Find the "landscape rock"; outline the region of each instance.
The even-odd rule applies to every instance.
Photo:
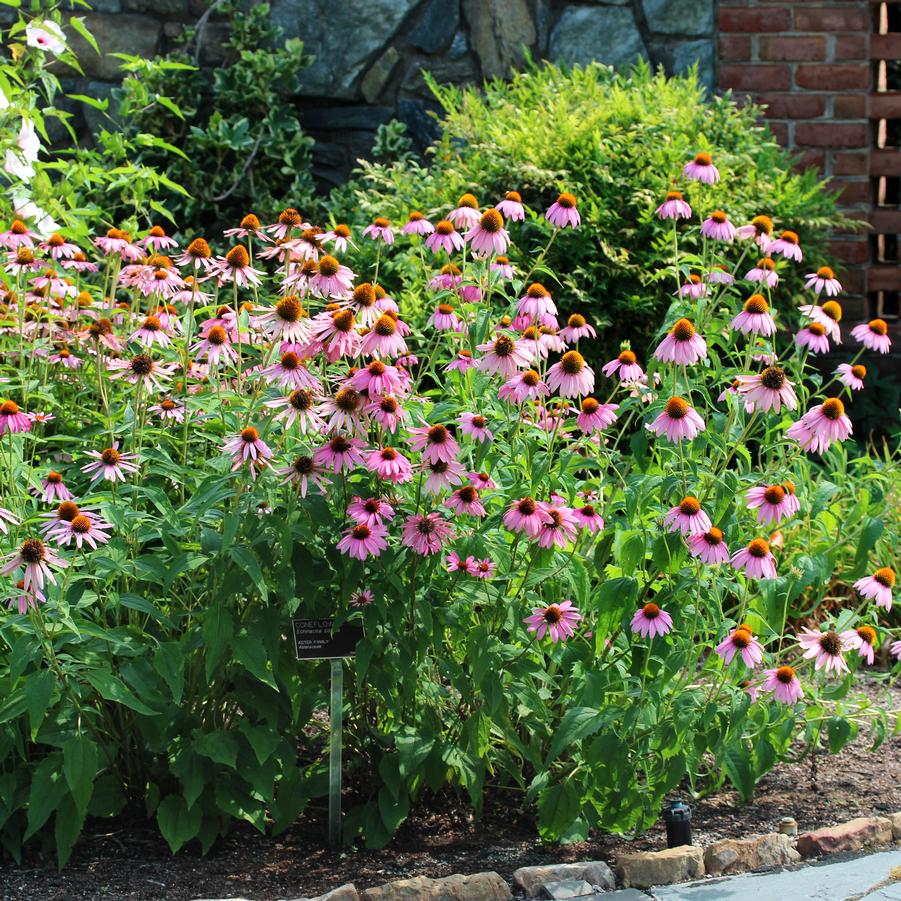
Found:
[[[630,66],[638,58],[649,59],[631,7],[602,7],[572,6],[565,8],[550,37],[549,56],[552,61],[570,64],[585,64],[596,61],[615,66]]]
[[[580,880],[586,882],[595,890],[607,891],[615,888],[615,879],[608,865],[602,861],[586,861],[582,862],[525,867],[516,870],[513,875],[513,885],[532,898],[538,897],[547,886],[564,881]]]
[[[420,20],[407,36],[408,42],[413,46],[429,54],[435,53],[447,47],[451,42],[459,24],[460,15],[459,0],[430,0]]]
[[[375,103],[391,76],[400,59],[400,55],[395,47],[391,46],[379,57],[367,71],[361,82],[361,92],[367,103]]]
[[[859,817],[835,826],[827,827],[803,834],[798,838],[797,849],[804,858],[839,852],[856,851],[878,844],[890,843],[893,839],[893,821],[886,817]]]
[[[711,90],[714,88],[715,57],[713,44],[708,40],[701,40],[681,42],[673,46],[671,58],[671,69],[674,75],[683,73],[693,65],[698,63],[698,77],[700,82]]]
[[[528,0],[463,0],[463,10],[465,18],[469,25],[472,48],[479,57],[482,73],[485,78],[501,77],[507,75],[510,70],[521,66],[524,61],[523,48],[533,48],[538,37]]]
[[[84,17],[84,23],[95,38],[101,50],[100,56],[75,29],[67,29],[67,37],[70,46],[77,56],[86,76],[105,81],[119,80],[122,76],[121,62],[109,54],[116,53],[126,53],[147,59],[155,56],[161,31],[160,22],[141,15],[121,13],[87,13]]]
[[[292,899],[289,901],[359,901],[359,895],[353,883],[348,883],[314,898],[309,898],[305,897]]]
[[[889,818],[892,824],[893,839],[897,841],[901,840],[901,812],[897,812],[889,815]]]
[[[693,846],[681,846],[654,852],[636,852],[620,854],[617,860],[617,872],[624,886],[629,887],[646,888],[657,885],[665,885],[697,878],[705,874],[703,849]]]
[[[564,901],[564,899],[575,899],[593,895],[595,891],[591,884],[582,879],[566,879],[549,883],[542,886],[540,897],[544,899],[551,899],[551,901]]]
[[[725,839],[714,843],[704,850],[704,862],[706,874],[715,876],[739,873],[754,870],[784,866],[799,861],[801,856],[792,846],[790,839],[787,835],[776,833],[749,836],[741,839]]]
[[[642,0],[643,9],[650,29],[655,33],[671,35],[704,35],[713,33],[714,23],[714,0]]]
[[[364,890],[360,895],[361,901],[509,901],[512,897],[508,884],[495,872],[483,872],[470,875],[455,874],[441,879],[432,879],[422,876],[397,881]]]

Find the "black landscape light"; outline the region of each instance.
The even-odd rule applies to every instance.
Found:
[[[681,800],[677,800],[664,810],[663,817],[666,825],[667,839],[667,844],[669,848],[692,844],[691,819],[692,815],[691,808]]]

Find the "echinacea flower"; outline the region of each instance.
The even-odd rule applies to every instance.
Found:
[[[527,317],[532,320],[536,321],[547,315],[556,316],[557,308],[552,299],[550,292],[540,283],[535,282],[529,285],[524,296],[517,303],[517,315]]]
[[[853,585],[864,598],[875,598],[877,606],[883,608],[888,612],[892,611],[893,599],[892,591],[896,581],[895,572],[889,567],[881,567],[871,575],[858,580]]]
[[[279,215],[277,222],[271,225],[265,226],[265,231],[270,234],[275,239],[284,239],[293,231],[306,227],[301,214],[294,208],[285,208]]]
[[[363,452],[365,448],[364,442],[358,439],[339,434],[334,436],[325,444],[316,449],[313,454],[313,461],[322,467],[335,473],[350,471],[364,462]]]
[[[216,261],[215,272],[221,285],[233,282],[240,287],[247,285],[259,285],[262,271],[254,268],[250,264],[250,259],[247,249],[241,245],[236,245],[229,250],[225,257]]]
[[[469,193],[465,193],[458,200],[457,207],[448,214],[447,219],[449,221],[458,228],[470,227],[479,220],[480,214],[476,197]]]
[[[767,245],[766,252],[770,255],[780,254],[786,258],[797,262],[801,262],[803,258],[798,236],[794,231],[786,230],[781,233],[780,237],[772,241]]]
[[[412,464],[401,452],[394,448],[385,446],[371,450],[365,458],[365,465],[368,470],[376,474],[380,479],[400,484],[410,481],[412,477]]]
[[[430,234],[434,231],[434,227],[430,221],[419,211],[412,211],[409,215],[407,223],[405,223],[402,229],[403,234],[408,235],[426,235]]]
[[[300,299],[295,295],[288,295],[278,300],[273,307],[255,311],[253,319],[254,325],[262,328],[264,332],[270,339],[284,341],[302,345],[308,343],[312,337],[312,326],[309,316]]]
[[[813,407],[797,422],[790,426],[786,433],[788,437],[798,441],[802,449],[814,453],[824,454],[832,444],[846,440],[852,433],[852,422],[846,414],[843,402],[838,398],[829,398],[821,404]]]
[[[761,538],[755,538],[746,547],[734,553],[731,558],[731,563],[736,570],[744,570],[748,578],[765,580],[770,579],[775,579],[777,575],[775,562],[775,558],[771,552],[769,543]]]
[[[465,476],[465,469],[461,464],[455,461],[448,462],[441,460],[427,463],[423,462],[417,468],[421,473],[426,474],[426,478],[422,485],[423,492],[427,494],[440,494],[463,481]]]
[[[707,532],[712,526],[709,516],[704,512],[698,499],[692,496],[686,496],[679,504],[670,509],[664,518],[664,524],[668,530],[673,532],[677,531],[686,536],[697,535]]]
[[[745,302],[741,311],[731,320],[731,327],[745,334],[751,334],[769,337],[775,333],[776,329],[775,323],[769,311],[769,304],[761,294],[753,294]]]
[[[492,261],[490,265],[490,271],[497,278],[501,280],[508,280],[514,278],[514,268],[510,261],[508,256],[504,255],[498,255]]]
[[[782,703],[793,705],[802,699],[804,695],[802,687],[794,669],[789,666],[782,666],[764,671],[765,680],[760,689],[766,691],[772,691],[776,700]]]
[[[5,508],[0,507],[0,533],[5,535],[8,534],[8,524],[15,525],[19,525],[20,521],[13,513]]]
[[[620,382],[625,383],[638,382],[645,375],[637,360],[636,355],[630,350],[623,350],[617,358],[605,364],[602,369],[603,374],[609,379],[618,374]]]
[[[687,543],[691,556],[699,558],[704,564],[715,565],[723,563],[729,560],[730,554],[724,539],[723,531],[712,525],[706,533],[688,536]]]
[[[42,591],[46,582],[56,584],[52,568],[60,569],[68,567],[68,562],[58,556],[43,542],[36,538],[29,538],[22,542],[17,551],[7,556],[3,567],[0,572],[7,576],[22,567],[23,571],[23,588],[27,591],[31,590]]]
[[[798,642],[804,650],[804,659],[815,659],[815,670],[825,669],[826,673],[833,672],[839,673],[848,672],[848,667],[843,655],[848,646],[846,640],[838,633],[831,629],[824,632],[805,628],[798,637]]]
[[[779,276],[775,269],[775,265],[772,259],[768,258],[763,258],[757,261],[756,266],[749,270],[744,277],[746,281],[764,284],[771,288],[777,287],[779,280]]]
[[[131,384],[140,384],[147,393],[162,389],[162,383],[170,379],[176,364],[162,364],[156,361],[147,354],[141,353],[127,359],[111,359],[107,365],[112,379],[122,379]]]
[[[416,553],[422,556],[429,556],[439,553],[445,544],[452,539],[454,532],[453,526],[444,519],[440,513],[433,512],[426,514],[417,514],[409,516],[403,524],[401,540],[404,545],[409,547]]]
[[[262,469],[267,465],[267,461],[272,458],[273,453],[266,443],[262,441],[258,430],[252,426],[247,426],[241,432],[223,445],[222,450],[232,455],[232,472],[239,469],[247,463],[252,478],[256,477],[257,469]]]
[[[576,539],[579,525],[571,509],[561,503],[544,504],[544,510],[549,518],[541,524],[540,529],[536,537],[538,545],[543,548],[565,547]]]
[[[42,481],[40,498],[46,503],[71,500],[73,495],[64,482],[62,474],[56,471],[50,471]],[[3,514],[7,511],[0,510],[0,520],[2,520]],[[0,529],[5,530],[2,521],[0,521]]]
[[[413,450],[422,452],[422,458],[424,462],[454,462],[460,453],[459,446],[447,428],[441,424],[418,427],[410,428],[409,433],[412,438],[410,445]]]
[[[289,466],[276,470],[276,475],[282,478],[282,484],[293,484],[297,486],[301,497],[306,498],[310,480],[323,492],[327,491],[329,486],[329,480],[323,475],[321,466],[311,457],[307,455],[298,455]]]
[[[887,334],[888,328],[885,320],[876,318],[866,323],[859,324],[852,329],[851,335],[868,349],[883,354],[888,354],[891,347],[891,341]]]
[[[576,426],[584,434],[601,431],[617,420],[616,411],[619,407],[619,404],[601,404],[595,397],[586,397],[581,401],[580,410],[576,419]]]
[[[260,375],[279,386],[293,389],[306,388],[316,391],[320,390],[320,385],[314,376],[306,369],[300,356],[292,351],[286,351],[281,356],[278,361],[259,371]]]
[[[873,665],[875,658],[875,644],[877,640],[877,631],[869,625],[863,625],[853,629],[849,629],[840,633],[840,637],[847,650],[857,650],[859,656],[865,660],[868,665]]]
[[[727,214],[721,210],[714,210],[706,220],[701,224],[701,234],[706,237],[716,240],[731,243],[735,236],[735,227],[729,220]]]
[[[797,513],[800,508],[800,504],[794,491],[794,486],[789,483],[751,487],[745,495],[748,508],[757,511],[757,521],[762,524],[771,523],[775,525],[782,519]]]
[[[459,333],[465,331],[465,325],[462,319],[456,313],[453,305],[446,303],[442,303],[437,305],[434,311],[427,321],[427,324],[439,331],[449,331]]]
[[[520,193],[515,191],[508,191],[505,195],[504,199],[497,204],[495,208],[506,218],[512,221],[524,221],[525,216],[525,212]]]
[[[0,436],[8,432],[12,434],[31,431],[32,423],[27,414],[21,412],[17,404],[11,400],[5,400],[0,405]]]
[[[682,218],[687,219],[691,218],[692,213],[691,208],[688,203],[684,200],[682,192],[676,191],[671,191],[666,194],[664,202],[656,209],[656,215],[662,220],[670,219],[675,220]]]
[[[446,506],[458,515],[466,514],[478,517],[486,516],[487,512],[479,497],[478,489],[471,485],[464,485],[453,492],[445,502]]]
[[[471,555],[465,558],[461,558],[455,551],[450,551],[446,559],[446,568],[448,572],[461,572],[470,575],[474,575],[474,568],[476,564],[475,558]]]
[[[503,518],[504,526],[512,532],[523,532],[530,538],[536,538],[545,524],[550,522],[551,518],[544,506],[535,501],[532,497],[527,496],[511,503]]]
[[[665,338],[654,351],[654,357],[660,361],[683,365],[691,365],[707,357],[707,347],[706,342],[696,331],[692,323],[685,318],[681,318],[672,327]]]
[[[578,527],[586,529],[593,534],[604,530],[604,519],[597,511],[593,504],[587,503],[582,506],[573,508],[571,512],[575,520]]]
[[[671,616],[655,603],[646,603],[643,607],[639,608],[632,617],[630,626],[633,632],[646,638],[666,635],[672,629],[673,623]]]
[[[464,237],[469,244],[474,253],[480,256],[487,256],[506,253],[509,242],[509,234],[504,226],[504,219],[500,212],[493,208],[485,211],[466,233]]]
[[[342,264],[334,257],[330,255],[324,255],[319,259],[317,271],[309,280],[309,287],[323,298],[346,299],[353,293],[353,281],[355,276],[350,268]]]
[[[583,356],[578,351],[572,350],[565,353],[559,361],[549,368],[545,382],[552,391],[558,391],[561,397],[576,397],[590,394],[594,388],[594,371],[587,364]]]
[[[682,297],[687,297],[694,300],[706,296],[708,287],[704,280],[698,274],[690,274],[687,281],[681,285],[678,291],[678,295]]]
[[[776,366],[769,366],[757,375],[739,375],[736,380],[738,383],[737,390],[747,405],[764,412],[771,410],[778,413],[784,405],[789,411],[797,408],[798,402],[792,384],[788,379],[783,368]]]
[[[685,178],[692,181],[698,181],[710,185],[714,184],[719,181],[720,175],[717,167],[713,164],[711,155],[706,152],[698,152],[692,161],[684,165],[682,172]]]
[[[96,549],[98,545],[107,543],[110,537],[108,532],[113,526],[96,515],[88,515],[84,512],[80,512],[71,518],[60,522],[46,532],[47,537],[64,546],[74,542],[79,550],[85,544],[89,545],[92,549]]]
[[[470,471],[467,474],[472,484],[480,490],[492,490],[496,488],[496,484],[491,478],[489,474],[485,472],[480,472]]]
[[[810,273],[805,276],[807,280],[804,288],[812,289],[817,295],[824,291],[828,297],[833,297],[838,295],[842,289],[840,282],[836,279],[833,270],[827,266],[822,266],[814,273]]]
[[[157,404],[148,407],[148,412],[155,413],[162,421],[171,420],[178,423],[183,423],[185,418],[185,407],[183,403],[170,397],[166,397]]]
[[[592,338],[596,337],[596,331],[594,327],[586,321],[585,317],[578,313],[573,313],[568,318],[567,325],[559,330],[558,334],[561,339],[569,343],[575,343],[584,338]]]
[[[81,471],[87,474],[92,474],[92,483],[102,478],[112,482],[120,481],[124,483],[126,474],[132,474],[138,472],[137,454],[119,452],[119,442],[115,441],[112,446],[101,451],[89,451],[88,456],[94,458],[94,462],[89,463],[81,467]]]
[[[646,427],[660,437],[665,436],[672,443],[676,443],[682,440],[693,440],[700,432],[705,430],[705,425],[703,420],[690,404],[681,397],[672,397],[666,404],[662,412]]]
[[[828,353],[830,348],[828,336],[826,334],[826,327],[818,322],[811,322],[796,333],[795,342],[799,347],[805,347],[813,354],[823,354]]]
[[[10,610],[15,607],[20,615],[25,615],[29,609],[33,609],[37,607],[38,603],[46,603],[46,597],[42,591],[38,589],[33,585],[27,589],[25,588],[24,579],[19,579],[16,584],[16,588],[18,593],[16,597],[10,598],[7,605]]]
[[[375,601],[375,597],[373,593],[370,589],[359,589],[352,593],[349,599],[349,605],[357,609],[371,605]]]
[[[479,345],[476,348],[484,354],[477,361],[478,368],[490,374],[499,374],[507,380],[519,369],[527,367],[531,362],[531,355],[525,343],[517,340],[505,334],[501,334],[493,342]]]
[[[469,412],[463,412],[457,420],[461,428],[462,433],[469,436],[479,443],[483,443],[493,439],[493,434],[488,427],[488,420],[482,415]]]
[[[561,229],[567,227],[574,229],[581,225],[581,218],[577,208],[577,201],[574,195],[565,192],[558,195],[557,199],[548,209],[545,214],[545,218],[553,226]]]
[[[399,330],[399,320],[387,312],[379,317],[363,339],[359,352],[364,356],[397,357],[407,352],[407,346],[402,335]]]
[[[301,434],[311,433],[316,434],[326,430],[326,424],[320,416],[316,406],[316,397],[313,391],[307,388],[297,388],[285,397],[280,397],[266,402],[265,406],[271,409],[278,410],[275,419],[283,421],[285,429],[290,429],[295,422],[299,422],[299,430]]]
[[[840,303],[834,300],[829,300],[821,304],[802,305],[799,309],[801,313],[825,328],[826,332],[831,340],[838,345],[842,343],[841,331],[839,326],[843,312]]]
[[[550,387],[542,380],[539,372],[533,369],[520,372],[516,373],[502,385],[498,392],[498,397],[503,400],[507,400],[515,404],[520,404],[528,400],[535,400],[550,395]]]
[[[575,626],[582,618],[581,614],[571,601],[567,600],[558,603],[554,603],[544,607],[534,607],[531,615],[524,619],[528,632],[534,633],[540,642],[547,634],[555,645],[558,641],[564,641],[575,634]]]
[[[321,235],[323,243],[333,243],[336,251],[342,253],[346,251],[347,245],[351,238],[351,233],[350,228],[345,224],[341,223],[336,225],[330,230]]]
[[[363,236],[368,237],[377,242],[382,242],[389,245],[394,243],[394,234],[388,219],[384,217],[376,217],[371,224],[366,227],[362,232]]]
[[[763,647],[753,635],[749,627],[744,625],[739,625],[715,648],[716,653],[721,656],[726,664],[730,664],[736,655],[740,655],[742,660],[748,668],[752,668],[761,663],[763,659]]]
[[[774,228],[774,224],[771,218],[765,215],[759,215],[754,217],[748,225],[742,226],[736,229],[736,236],[743,240],[752,239],[766,253]]]
[[[205,272],[209,272],[216,266],[209,243],[202,237],[197,237],[190,242],[182,254],[176,258],[176,262],[179,266],[192,268],[196,271],[201,269]],[[196,289],[196,281],[191,285]]]
[[[357,524],[346,530],[336,546],[339,552],[363,561],[370,556],[378,557],[387,547],[387,528],[378,522],[370,525]]]
[[[456,228],[453,222],[446,220],[440,220],[436,225],[433,233],[428,236],[425,242],[426,246],[432,253],[437,254],[443,251],[449,255],[455,251],[462,249],[465,243],[464,237]],[[451,286],[441,285],[446,288]]]
[[[706,278],[707,282],[711,284],[726,285],[731,285],[735,283],[735,278],[725,265],[719,264],[713,266],[707,273]]]
[[[488,580],[492,579],[496,571],[497,565],[489,559],[476,560],[469,573],[480,580]]]
[[[864,382],[867,372],[865,365],[858,364],[852,365],[847,363],[843,363],[838,366],[834,373],[838,378],[839,381],[853,391],[862,390],[865,384]]]

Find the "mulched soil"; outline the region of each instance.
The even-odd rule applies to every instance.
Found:
[[[323,812],[310,812],[295,828],[272,840],[248,828],[236,828],[204,858],[187,849],[173,857],[156,830],[142,821],[104,821],[90,825],[63,874],[57,873],[52,861],[32,852],[20,867],[0,864],[0,899],[39,901],[91,901],[101,899],[188,901],[197,898],[246,898],[260,901],[316,895],[349,881],[362,888],[414,875],[439,876],[496,869],[507,880],[519,866],[592,858],[611,861],[618,850],[664,848],[665,835],[661,824],[629,843],[611,835],[568,846],[545,845],[536,839],[533,822],[503,798],[489,795],[481,821],[475,822],[451,798],[436,798],[407,821],[387,849],[330,855],[323,847],[325,828]],[[797,763],[782,763],[762,780],[751,803],[741,806],[735,793],[726,790],[692,803],[695,842],[703,845],[720,838],[773,830],[784,815],[794,816],[802,831],[860,816],[901,810],[901,737],[889,741],[873,754],[866,736],[861,736],[834,757],[822,751]],[[901,687],[869,688],[867,692],[893,710],[901,710]]]

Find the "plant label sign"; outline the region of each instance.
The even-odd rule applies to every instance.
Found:
[[[296,619],[292,621],[296,655],[298,659],[337,659],[354,656],[358,642],[365,636],[361,626],[350,623],[345,623],[334,631],[334,619]]]

